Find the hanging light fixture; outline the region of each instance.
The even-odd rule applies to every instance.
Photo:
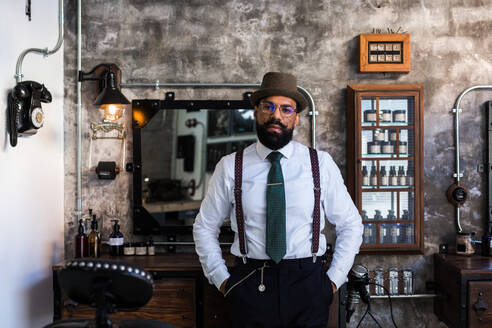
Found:
[[[78,78],[80,82],[91,80],[99,81],[100,93],[93,104],[104,110],[104,121],[109,122],[113,122],[122,117],[125,105],[131,104],[130,103],[127,98],[123,95],[118,87],[116,75],[115,71],[117,68],[115,64],[99,64],[90,71],[86,73],[79,70],[79,74]],[[96,77],[88,77],[94,74]]]

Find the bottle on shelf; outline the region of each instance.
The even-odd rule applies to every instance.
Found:
[[[92,257],[100,257],[101,255],[101,238],[100,234],[98,230],[98,222],[95,215],[94,214],[92,219],[91,226],[91,230],[88,236],[89,246],[89,256]]]
[[[151,237],[147,243],[147,254],[151,256],[155,255],[155,247],[152,237]]]
[[[406,185],[407,180],[405,175],[404,166],[399,166],[398,175],[398,185],[402,186]]]
[[[75,256],[76,258],[87,257],[88,255],[88,238],[86,234],[84,232],[83,220],[81,218],[79,221],[78,234],[76,235],[75,242]]]
[[[362,173],[362,185],[364,186],[368,186],[369,184],[369,178],[367,168],[366,166],[363,166]]]
[[[377,186],[377,172],[376,167],[374,164],[371,168],[370,177],[370,185],[373,186]]]
[[[379,210],[375,210],[375,214],[374,219],[377,220],[383,220],[383,216],[381,215],[381,211]]]
[[[398,242],[400,238],[400,229],[399,224],[395,224],[391,225],[391,231],[390,229],[391,239],[391,243],[395,244],[398,243]]]
[[[392,186],[397,186],[398,184],[398,178],[396,174],[396,171],[395,166],[391,166],[390,168],[390,172],[389,185]]]
[[[410,218],[409,219],[409,214],[408,210],[405,209],[405,211],[404,209],[401,217],[401,220],[409,220]]]
[[[387,220],[396,220],[396,218],[394,210],[388,210]]]
[[[388,186],[389,182],[389,178],[387,174],[385,166],[383,166],[381,167],[380,178],[380,185],[383,186]]]
[[[414,182],[414,178],[411,170],[408,168],[406,173],[406,177],[407,181],[406,180],[407,185],[412,186],[413,186]]]
[[[113,231],[110,235],[109,237],[110,253],[111,256],[120,256],[124,254],[123,249],[124,239],[123,235],[120,231],[120,227],[118,223],[120,221],[116,220],[112,220],[113,223],[114,221]]]

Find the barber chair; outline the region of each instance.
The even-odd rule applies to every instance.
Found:
[[[114,325],[108,314],[120,311],[134,311],[143,306],[152,298],[153,290],[153,280],[151,274],[136,266],[119,261],[92,259],[76,259],[67,262],[58,272],[58,280],[63,291],[70,299],[78,303],[89,305],[96,308],[96,317],[92,319],[59,320],[44,327],[47,328],[134,328],[174,328],[169,325],[158,321],[142,319],[120,319],[118,325]]]

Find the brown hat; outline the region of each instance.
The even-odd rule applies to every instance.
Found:
[[[269,72],[264,75],[260,89],[259,89],[253,93],[250,99],[253,106],[256,106],[260,100],[272,96],[283,96],[291,98],[297,102],[297,112],[302,111],[308,104],[306,97],[298,91],[296,77],[292,74],[276,72]]]

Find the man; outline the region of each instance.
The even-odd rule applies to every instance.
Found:
[[[329,307],[335,292],[345,281],[361,244],[363,227],[360,216],[347,191],[338,168],[332,159],[326,152],[312,150],[305,146],[292,140],[293,130],[299,124],[300,113],[307,105],[307,100],[297,89],[296,78],[291,74],[271,72],[264,76],[261,87],[251,97],[259,142],[249,146],[243,151],[223,157],[217,165],[193,228],[196,247],[206,277],[225,295],[233,327],[326,327]],[[236,265],[229,274],[218,241],[219,230],[225,218],[230,218],[235,237],[231,250],[232,254],[237,256]],[[335,226],[337,237],[332,263],[326,274],[322,268],[320,258],[326,250],[325,236],[320,232],[324,227],[324,220],[319,218],[325,217]]]

